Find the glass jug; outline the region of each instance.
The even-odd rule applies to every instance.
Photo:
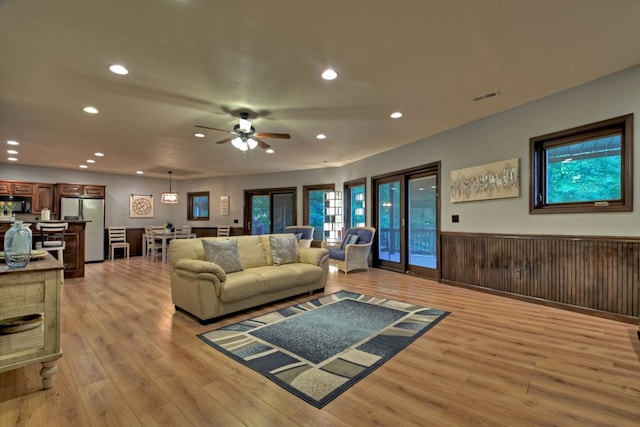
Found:
[[[23,227],[23,222],[16,220],[10,229],[5,234],[4,241],[5,257],[5,261],[10,268],[15,268],[24,267],[29,263],[31,254],[32,238],[31,230],[27,227]]]

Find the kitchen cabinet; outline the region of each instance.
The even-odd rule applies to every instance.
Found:
[[[22,327],[0,334],[0,373],[37,363],[42,365],[40,373],[44,390],[53,387],[57,370],[56,362],[62,355],[60,344],[60,291],[62,266],[48,253],[46,259],[30,262],[26,267],[10,269],[5,263],[0,264],[0,319],[9,319],[41,315],[31,329]]]
[[[64,256],[64,278],[71,278],[84,277],[85,273],[85,237],[86,221],[64,221],[68,223],[68,227],[64,234],[65,245]],[[4,251],[4,233],[11,227],[12,221],[0,221],[0,251]],[[31,226],[32,234],[32,239],[35,248],[35,242],[40,240],[40,232],[36,230],[33,222]]]
[[[35,214],[40,214],[43,208],[48,208],[53,215],[57,214],[57,210],[55,204],[53,203],[54,197],[53,184],[37,183],[34,186],[33,192],[32,213]]]
[[[69,196],[72,197],[88,197],[105,198],[105,186],[95,185],[72,184],[68,183],[56,183],[56,189],[58,196],[63,197]]]
[[[4,181],[0,181],[0,195],[11,196],[32,196],[33,190],[33,184],[24,182]]]
[[[11,182],[11,191],[12,195],[17,196],[32,196],[33,192],[33,185],[34,184],[30,183],[13,182],[12,184]]]
[[[103,198],[105,197],[105,186],[91,185],[84,185],[83,188],[83,192],[84,196],[90,197]]]

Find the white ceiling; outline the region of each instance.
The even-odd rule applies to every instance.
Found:
[[[146,176],[164,176],[173,169],[175,178],[193,178],[339,166],[496,113],[640,63],[640,0],[328,0],[322,1],[276,0],[213,1],[209,0],[0,0],[0,162],[7,163],[6,140],[19,140],[19,164],[76,169],[99,150],[107,155],[87,170],[131,175],[142,169]],[[242,110],[250,110],[256,131],[290,133],[291,140],[267,139],[276,152],[272,155],[259,148],[243,154],[228,144],[213,144],[227,135],[212,131],[203,139],[194,138],[195,124],[231,129]],[[338,70],[339,78],[328,83],[320,78],[321,71],[329,65]],[[106,67],[119,62],[130,70],[128,77],[112,74]],[[496,91],[499,96],[475,102],[471,98]],[[91,104],[101,112],[91,116],[81,109]],[[393,121],[388,115],[399,109],[405,117]],[[314,137],[321,131],[329,137],[321,142]]]

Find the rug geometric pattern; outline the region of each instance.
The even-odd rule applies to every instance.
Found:
[[[312,405],[321,408],[361,379],[366,376],[429,330],[450,313],[445,311],[382,298],[344,291],[328,295],[198,335],[200,339],[221,352],[263,375]]]

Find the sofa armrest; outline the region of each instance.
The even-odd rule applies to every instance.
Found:
[[[297,252],[298,256],[298,262],[310,264],[320,266],[328,257],[329,251],[324,248],[299,248]]]
[[[180,270],[189,272],[195,274],[205,274],[207,273],[215,275],[220,282],[226,281],[226,275],[223,269],[217,264],[212,262],[194,259],[184,259],[177,261],[174,265],[174,267],[177,272],[180,272]]]
[[[298,243],[298,248],[310,248],[313,241],[313,239],[300,239]]]

